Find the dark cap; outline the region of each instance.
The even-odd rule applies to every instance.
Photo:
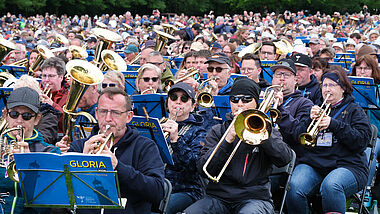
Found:
[[[201,25],[197,23],[195,24],[193,24],[192,28],[197,31],[199,32],[203,32],[201,31],[203,30]]]
[[[217,53],[208,58],[208,60],[204,63],[215,62],[222,64],[229,64],[227,65],[231,66],[231,63],[229,58],[225,53],[221,52]]]
[[[292,58],[291,58],[295,65],[304,67],[308,67],[311,68],[312,66],[312,61],[310,57],[304,54],[300,53],[293,55]]]
[[[7,100],[7,109],[10,109],[19,106],[23,106],[27,107],[33,111],[33,112],[38,113],[39,111],[40,105],[40,101],[39,94],[34,90],[30,88],[26,87],[22,87],[17,89],[13,91]]]
[[[186,83],[182,82],[181,82],[179,83],[178,83],[172,86],[169,91],[168,94],[170,94],[176,91],[181,90],[185,92],[193,101],[194,103],[195,99],[195,94],[194,90],[191,86]]]
[[[35,47],[36,46],[32,43],[27,43],[26,46],[27,50],[29,48],[30,49],[34,49]]]
[[[131,44],[127,46],[124,51],[126,53],[137,53],[138,51],[137,47],[135,45]]]
[[[237,78],[236,78],[233,84],[229,95],[231,96],[240,95],[248,95],[253,96],[258,106],[259,102],[260,88],[255,81],[246,77],[239,77]]]
[[[275,64],[276,65],[271,66],[270,68],[274,73],[276,69],[280,68],[284,68],[290,70],[295,76],[296,74],[296,69],[295,65],[293,61],[289,59],[280,59],[282,60],[278,60]]]
[[[213,48],[219,49],[222,50],[223,49],[221,45],[217,42],[213,42],[210,47]]]
[[[97,39],[94,37],[92,36],[88,38],[87,41],[88,42],[97,42]]]
[[[145,42],[144,50],[145,49],[155,47],[155,43],[156,44],[153,40],[149,40]]]

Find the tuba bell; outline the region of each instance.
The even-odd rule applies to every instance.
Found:
[[[241,50],[238,55],[238,57],[242,58],[245,54],[250,53],[254,54],[258,52],[261,48],[262,47],[262,43],[254,43],[250,45],[249,45]]]
[[[178,30],[179,30],[176,26],[169,24],[164,23],[160,25],[163,27],[163,32],[167,33],[168,34],[173,35],[174,32]]]
[[[69,142],[72,142],[73,138],[72,134],[73,126],[73,119],[80,115],[87,117],[91,121],[96,121],[91,115],[85,112],[81,112],[77,113],[75,112],[80,99],[83,95],[89,86],[98,84],[102,82],[104,78],[103,73],[96,66],[91,63],[84,60],[76,60],[78,59],[69,61],[66,65],[66,69],[68,73],[72,79],[69,93],[67,99],[66,104],[63,108],[64,113],[63,124],[63,128],[64,132],[69,138]]]
[[[87,51],[83,48],[79,46],[74,45],[70,45],[69,48],[69,50],[72,54],[72,58],[70,59],[83,59],[83,60],[87,58],[88,56],[88,55]]]
[[[30,67],[28,72],[30,73],[28,74],[34,76],[34,72],[38,71],[40,67],[47,58],[53,57],[55,56],[53,52],[45,46],[43,45],[39,45],[37,46],[37,50],[39,53],[35,61]]]
[[[125,71],[127,70],[127,66],[125,62],[121,56],[115,52],[110,50],[103,50],[101,54],[102,63],[100,65],[100,70],[103,71],[113,70],[116,71]]]
[[[2,37],[0,37],[0,62],[2,62],[5,57],[13,50],[14,50],[18,49],[16,45],[13,43],[7,40]]]
[[[106,29],[100,28],[94,28],[90,31],[97,37],[97,41],[95,51],[94,63],[99,64],[101,63],[101,53],[103,50],[107,50],[111,48],[112,44],[118,42],[122,41],[122,37],[118,34],[112,31]]]

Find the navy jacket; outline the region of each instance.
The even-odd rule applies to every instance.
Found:
[[[368,173],[368,163],[364,151],[366,148],[370,138],[371,132],[369,121],[364,111],[361,107],[354,103],[354,99],[350,94],[344,98],[342,102],[336,106],[332,107],[330,115],[331,121],[328,129],[323,131],[333,133],[333,142],[331,147],[324,147],[316,146],[312,148],[308,148],[304,147],[304,155],[298,158],[298,163],[308,164],[318,171],[322,176],[326,176],[328,173],[337,168],[342,167],[346,168],[354,174],[360,188],[364,187],[367,181]],[[300,123],[294,130],[294,137],[298,137],[301,133],[305,133],[311,121],[310,116],[302,121]],[[347,104],[346,108],[335,118],[333,117]]]
[[[115,169],[118,174],[119,183],[120,187],[121,197],[126,197],[128,201],[125,210],[105,210],[105,213],[118,213],[139,214],[150,213],[152,203],[158,204],[164,195],[164,166],[157,147],[153,141],[140,135],[137,129],[133,127],[128,126],[127,130],[122,138],[111,148],[118,160],[118,164]],[[75,141],[72,143],[68,152],[78,152],[82,153],[85,141],[89,138]],[[88,210],[78,210],[78,213],[94,213],[94,210],[86,211]],[[99,128],[94,126],[93,133],[97,133]]]
[[[172,193],[176,193],[180,192],[185,193],[192,197],[194,201],[199,200],[203,196],[202,192],[202,188],[199,175],[197,171],[196,164],[198,157],[199,152],[201,148],[201,142],[204,142],[205,137],[207,133],[202,125],[203,121],[202,117],[198,115],[191,114],[187,120],[179,122],[178,130],[179,130],[186,125],[192,125],[189,129],[184,135],[180,135],[178,141],[170,144],[173,150],[172,158],[173,156],[174,165],[167,165],[165,171],[165,176],[171,183],[173,188]]]
[[[240,202],[249,199],[254,199],[271,201],[269,176],[272,171],[272,164],[281,167],[290,162],[291,158],[291,149],[284,143],[278,130],[274,128],[272,134],[268,140],[257,146],[250,145],[242,142],[218,183],[214,182],[209,183],[206,190],[207,194],[227,202]],[[206,137],[206,143],[201,152],[201,156],[197,163],[198,170],[204,177],[203,167],[206,161],[209,157],[232,121],[232,113],[227,115],[227,121],[222,124],[214,126],[210,131]],[[218,174],[238,142],[238,136],[233,143],[228,143],[225,139],[207,168],[210,174],[214,176]]]
[[[184,29],[186,33],[186,37],[183,39],[186,41],[193,41],[195,37],[194,36],[193,31],[192,33],[192,29],[193,28],[189,27]]]
[[[320,106],[323,102],[322,93],[319,84],[318,80],[315,75],[311,75],[311,81],[307,84],[303,86],[299,86],[298,88],[302,93],[304,97],[310,99],[315,105],[319,105]]]
[[[306,119],[310,117],[310,110],[313,105],[312,101],[308,99],[303,97],[301,91],[297,90],[295,92],[289,95],[285,96],[283,100],[283,104],[279,106],[278,110],[281,112],[281,119],[277,121],[278,126],[281,133],[284,141],[296,152],[297,156],[302,155],[303,147],[299,142],[298,137],[296,138],[293,137],[293,131],[297,125],[298,126],[300,121]]]

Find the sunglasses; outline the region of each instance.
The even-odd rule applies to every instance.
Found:
[[[12,119],[16,119],[20,116],[18,115],[21,115],[23,120],[28,121],[37,115],[35,114],[34,114],[27,112],[21,114],[20,112],[15,111],[12,111],[8,112],[8,114]]]
[[[116,84],[114,83],[107,83],[109,84],[105,83],[102,83],[102,88],[104,89],[108,87],[116,87]]]
[[[141,78],[145,81],[144,82],[148,83],[151,79],[153,82],[157,82],[159,78],[157,77],[151,77],[153,78],[147,77],[146,77]]]
[[[215,69],[217,73],[221,73],[224,69],[228,69],[227,68],[217,67],[213,68],[215,67],[207,67],[208,72],[212,73],[214,70]]]
[[[241,96],[230,96],[230,98],[229,98],[232,103],[238,103],[240,99],[241,99],[243,103],[248,103],[252,101],[253,99],[253,97],[249,95],[245,95]]]
[[[168,95],[171,101],[175,101],[179,98],[178,97],[177,95],[173,93],[174,94],[170,94]],[[184,95],[180,97],[181,101],[185,103],[189,100],[189,96]]]

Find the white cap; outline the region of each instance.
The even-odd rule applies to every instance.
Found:
[[[356,46],[356,42],[351,38],[348,38],[346,42],[346,45],[352,45]]]
[[[331,46],[333,47],[337,47],[342,49],[343,51],[344,49],[343,44],[340,42],[336,42]]]

